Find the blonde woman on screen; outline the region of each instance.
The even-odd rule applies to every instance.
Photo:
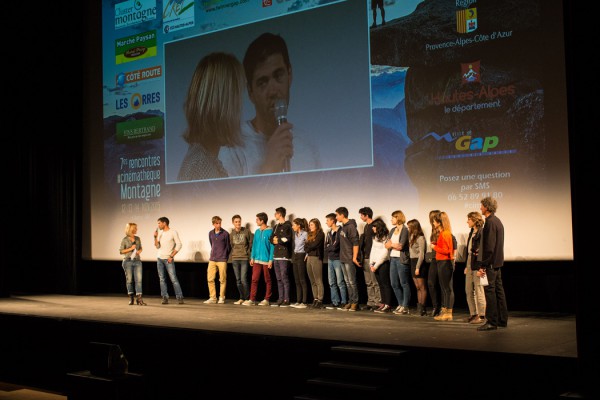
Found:
[[[221,178],[229,176],[218,157],[219,151],[222,146],[236,146],[241,144],[240,127],[242,108],[242,97],[245,86],[245,77],[243,67],[236,57],[228,53],[215,52],[207,55],[198,63],[191,80],[184,108],[188,126],[183,136],[189,147],[179,171],[178,181],[188,181]]]

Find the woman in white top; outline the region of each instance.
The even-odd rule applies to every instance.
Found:
[[[391,284],[399,306],[394,310],[394,314],[400,314],[404,315],[409,314],[409,303],[411,295],[410,280],[411,273],[408,236],[408,230],[405,225],[406,217],[402,211],[398,210],[392,213],[391,217],[391,221],[394,226],[388,235],[390,239],[386,244],[386,248],[391,249],[390,274]]]
[[[380,288],[382,303],[374,312],[381,313],[391,312],[392,294],[392,289],[390,277],[390,264],[389,251],[385,245],[388,240],[389,231],[384,222],[379,218],[374,220],[371,225],[373,232],[373,238],[371,250],[369,257],[370,263],[370,269],[374,273]]]

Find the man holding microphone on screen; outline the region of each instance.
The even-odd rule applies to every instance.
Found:
[[[238,176],[275,173],[304,170],[313,170],[319,168],[318,153],[316,147],[305,142],[303,138],[293,134],[293,125],[287,121],[287,107],[289,102],[292,79],[292,68],[286,43],[281,36],[265,32],[250,44],[244,57],[243,63],[247,81],[248,95],[255,108],[255,117],[242,124],[242,146],[220,148],[219,158],[230,176]]]

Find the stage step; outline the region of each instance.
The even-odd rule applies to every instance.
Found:
[[[357,399],[384,399],[393,393],[391,386],[399,373],[400,367],[410,365],[409,357],[410,353],[406,350],[364,346],[357,346],[341,345],[330,348],[330,359],[319,363],[317,376],[307,379],[304,393],[293,398],[297,400],[320,400]]]

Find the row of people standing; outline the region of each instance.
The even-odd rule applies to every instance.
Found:
[[[323,260],[326,252],[329,260],[328,278],[332,292],[334,307],[350,311],[358,310],[358,289],[356,277],[356,266],[360,267],[357,257],[359,237],[355,221],[348,219],[348,210],[344,207],[337,208],[336,213],[326,215],[327,225],[331,228],[326,237],[318,218],[313,218],[308,222],[303,218],[296,218],[291,222],[286,220],[286,208],[278,207],[275,212],[276,225],[272,228],[267,225],[268,217],[264,212],[256,214],[256,223],[258,227],[252,236],[242,233],[246,229],[241,227],[241,218],[237,215],[233,217],[234,228],[229,236],[221,229],[219,216],[213,218],[214,229],[209,232],[211,247],[207,277],[210,297],[205,303],[223,303],[226,284],[226,265],[218,268],[221,296],[217,299],[214,287],[215,281],[216,265],[226,262],[229,251],[232,255],[231,259],[240,298],[234,304],[271,306],[272,286],[270,270],[274,269],[276,278],[278,299],[273,305],[284,307],[307,308],[309,282],[314,302],[310,306],[316,308],[322,308],[325,291],[323,281]],[[292,304],[290,300],[290,288],[289,267],[291,263],[296,290],[296,302]],[[256,297],[261,279],[265,282],[265,296],[259,303]],[[249,291],[247,287],[247,269],[246,258],[252,270]],[[224,238],[229,237],[229,242],[215,240],[220,234]],[[342,227],[337,226],[337,222],[342,222]]]
[[[369,207],[360,208],[359,213],[365,225],[364,233],[359,236],[355,220],[349,219],[347,207],[340,207],[325,217],[329,231],[325,234],[318,219],[313,217],[307,225],[305,218],[297,218],[291,223],[285,220],[286,208],[278,207],[275,211],[276,226],[269,228],[267,213],[259,213],[256,217],[257,229],[253,235],[241,225],[241,216],[235,215],[232,219],[234,227],[230,234],[221,228],[221,217],[213,217],[213,228],[209,233],[211,251],[207,272],[209,298],[205,303],[225,303],[227,263],[231,258],[240,297],[236,304],[251,305],[269,305],[272,292],[270,269],[274,267],[279,298],[274,306],[306,308],[308,296],[308,275],[315,309],[323,307],[324,289],[322,273],[324,255],[328,257],[328,279],[331,292],[332,307],[355,312],[358,308],[357,268],[362,268],[367,286],[368,308],[380,313],[390,312],[394,294],[398,306],[393,312],[397,314],[408,314],[411,297],[411,277],[417,292],[417,315],[427,315],[426,303],[429,292],[433,308],[431,315],[437,320],[451,321],[454,301],[453,283],[455,240],[447,213],[437,210],[431,211],[429,216],[432,227],[431,248],[435,255],[428,264],[425,260],[427,245],[420,222],[415,219],[408,221],[400,209],[392,213],[392,229],[388,230],[382,219],[372,220],[373,213]],[[487,198],[482,201],[481,209],[489,222],[486,244],[482,240],[483,217],[477,212],[468,213],[467,220],[470,230],[467,247],[465,287],[470,314],[467,322],[480,323],[487,321],[481,330],[490,330],[498,326],[506,326],[508,317],[500,270],[503,263],[503,225],[495,215],[497,204],[496,199]],[[181,248],[181,242],[176,231],[170,230],[167,217],[160,217],[154,237],[158,251],[157,264],[163,304],[168,304],[167,274],[172,281],[178,303],[183,304],[183,294],[175,272],[174,257]],[[142,248],[135,223],[128,223],[120,246],[130,302],[145,305],[142,296],[140,255]],[[296,288],[296,303],[290,304],[289,264],[291,264]],[[256,297],[261,276],[266,282],[265,298],[258,304]],[[482,286],[478,280],[490,276],[492,285]],[[488,299],[492,299],[495,308],[486,312]],[[218,272],[220,285],[217,299],[215,280]],[[248,288],[248,267],[252,267],[251,283]],[[482,246],[493,250],[479,252]],[[441,297],[437,293],[438,283],[441,290]],[[364,259],[358,262],[361,251]]]

